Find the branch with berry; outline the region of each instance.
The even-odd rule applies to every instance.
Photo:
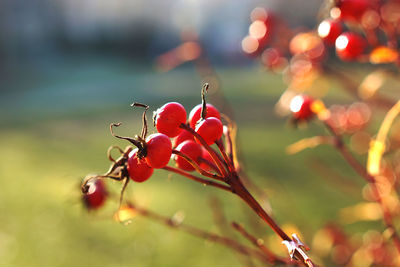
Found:
[[[387,80],[391,79],[397,87],[400,62],[398,44],[400,33],[400,3],[396,0],[371,1],[367,0],[333,0],[325,2],[320,11],[321,21],[315,29],[291,29],[284,20],[273,12],[259,7],[254,9],[250,15],[251,22],[248,35],[242,41],[243,51],[251,57],[259,60],[267,70],[281,74],[287,86],[276,106],[277,113],[291,116],[291,121],[296,125],[305,125],[313,119],[317,118],[330,134],[303,139],[288,147],[288,154],[297,153],[306,148],[312,148],[322,144],[332,145],[359,176],[367,182],[363,190],[363,196],[368,202],[360,204],[376,208],[378,214],[377,219],[381,219],[386,229],[379,236],[384,244],[380,249],[399,265],[400,251],[400,238],[397,230],[400,207],[397,160],[393,154],[396,153],[397,136],[395,132],[389,133],[400,111],[400,104],[393,96],[394,92],[390,90],[391,96],[383,91]],[[333,105],[327,109],[321,100],[314,99],[324,97],[334,82],[350,96],[358,101],[348,105]],[[386,112],[377,134],[368,132],[367,126],[380,115],[374,109]],[[350,249],[355,253],[364,253],[371,258],[369,264],[383,264],[383,260],[361,246],[357,249]],[[366,154],[366,164],[361,163],[354,153]],[[361,212],[359,207],[352,209],[354,217]],[[355,149],[361,142],[363,138],[365,144],[363,149]],[[340,262],[339,257],[332,256],[335,262]],[[351,265],[349,256],[343,261]],[[357,70],[362,66],[366,66],[361,70]]]
[[[147,136],[147,127],[146,112],[149,106],[138,103],[131,104],[132,106],[145,108],[143,115],[143,125],[141,134],[134,137],[126,137],[115,134],[113,129],[120,126],[120,123],[114,123],[110,125],[111,134],[116,138],[126,140],[136,148],[129,146],[124,150],[113,147],[108,151],[108,156],[112,163],[111,167],[105,174],[87,177],[82,184],[82,191],[89,208],[100,208],[105,199],[103,185],[99,183],[99,179],[111,179],[123,182],[120,198],[120,208],[123,201],[123,194],[130,180],[137,182],[143,182],[150,178],[155,168],[178,174],[201,184],[210,186],[230,192],[238,196],[279,236],[287,247],[291,258],[298,260],[309,266],[313,266],[312,262],[305,252],[306,248],[298,239],[295,233],[291,238],[284,232],[278,224],[262,207],[244,185],[238,174],[239,164],[234,151],[235,141],[232,137],[233,126],[227,118],[227,125],[223,125],[221,118],[227,117],[219,113],[217,108],[210,104],[206,103],[206,95],[209,84],[205,84],[201,90],[202,103],[193,108],[189,114],[189,118],[187,123],[187,114],[183,106],[176,102],[167,103],[155,111],[153,116],[154,124],[158,132]],[[113,159],[110,154],[112,149],[117,149],[121,155],[118,159]],[[171,157],[175,163],[176,167],[169,165]],[[191,171],[196,171],[199,175],[193,175]],[[170,138],[175,138],[172,143]],[[97,190],[92,190],[93,185]],[[263,251],[266,249],[260,246]]]

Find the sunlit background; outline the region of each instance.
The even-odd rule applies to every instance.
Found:
[[[311,125],[305,129],[295,129],[289,126],[286,119],[275,115],[274,106],[286,86],[279,75],[265,72],[258,61],[243,55],[242,40],[249,32],[250,12],[257,6],[267,7],[286,19],[294,29],[299,25],[315,29],[320,0],[266,0],[262,1],[218,0],[111,1],[107,0],[1,0],[0,5],[0,147],[0,266],[242,266],[243,259],[225,247],[180,232],[138,216],[127,226],[120,225],[111,218],[117,208],[120,183],[108,183],[113,196],[104,210],[87,214],[81,203],[79,186],[82,178],[89,173],[101,173],[107,170],[109,163],[105,155],[109,145],[126,145],[110,136],[108,128],[110,122],[124,122],[119,132],[131,135],[139,133],[141,113],[128,106],[134,101],[148,103],[152,110],[169,101],[179,101],[189,110],[200,101],[200,89],[203,82],[211,82],[209,101],[236,119],[239,129],[239,142],[247,173],[269,198],[263,205],[272,206],[274,217],[290,232],[298,232],[307,243],[312,243],[313,234],[329,220],[341,219],[338,212],[341,208],[358,202],[362,198],[359,187],[362,183],[336,153],[327,146],[292,156],[286,154],[285,147],[303,137],[324,133],[319,126]],[[284,248],[270,230],[235,197],[191,182],[158,169],[147,183],[130,185],[126,197],[138,204],[167,216],[180,212],[185,216],[184,222],[209,231],[219,232],[213,221],[210,199],[217,197],[223,204],[228,220],[247,224],[250,230],[265,241],[272,248],[285,255]],[[369,229],[370,224],[348,224],[349,229]],[[334,92],[331,97],[337,102],[344,103],[349,99]],[[199,65],[196,60],[201,57],[205,60]],[[332,171],[331,166],[341,167]]]

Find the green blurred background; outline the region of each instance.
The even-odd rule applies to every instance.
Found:
[[[44,0],[26,1],[9,0],[0,2],[0,94],[0,178],[0,266],[242,266],[242,259],[227,248],[180,232],[137,215],[127,227],[115,222],[112,216],[117,207],[118,183],[107,183],[115,196],[103,210],[88,214],[82,206],[79,186],[82,178],[89,173],[104,173],[109,166],[105,153],[110,145],[126,145],[111,136],[108,127],[111,122],[124,122],[119,132],[132,135],[139,132],[141,113],[128,106],[134,101],[148,103],[152,110],[169,101],[179,101],[189,110],[200,101],[200,89],[204,81],[189,62],[167,73],[157,72],[154,66],[156,56],[180,44],[179,35],[188,19],[178,17],[190,9],[197,17],[193,26],[208,53],[220,81],[221,89],[232,107],[239,130],[239,142],[248,175],[269,197],[274,217],[290,231],[299,231],[306,243],[312,243],[313,233],[329,221],[338,219],[337,212],[342,208],[360,201],[362,182],[331,147],[322,147],[293,156],[285,155],[286,146],[304,137],[327,133],[320,124],[314,123],[303,129],[294,129],[285,119],[274,115],[274,105],[285,88],[281,76],[264,72],[257,63],[245,58],[240,51],[240,39],[246,34],[249,13],[257,1],[216,1],[180,1],[174,6],[163,9],[167,3],[131,1],[128,11],[124,9],[126,2],[117,8],[105,1],[61,1],[56,4]],[[184,222],[209,231],[219,232],[212,219],[210,199],[215,196],[222,202],[228,220],[240,222],[274,248],[281,246],[272,233],[237,197],[158,170],[147,183],[129,185],[126,198],[168,217],[181,210],[185,215]],[[292,18],[278,1],[264,1],[291,19],[291,23],[315,23],[316,7]],[[346,103],[349,99],[338,93],[331,93],[328,101]],[[225,111],[220,98],[211,90],[208,100]],[[347,225],[348,230],[370,228],[371,223]],[[320,1],[312,1],[306,5],[315,6]],[[295,1],[298,6],[308,1]]]

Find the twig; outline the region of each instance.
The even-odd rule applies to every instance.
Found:
[[[174,149],[173,148],[172,153],[183,158],[196,169],[197,172],[204,176],[221,181],[224,181],[222,177],[215,174],[210,173],[204,170],[193,160],[185,154],[180,151]]]
[[[226,191],[232,192],[231,188],[228,186],[212,181],[206,179],[200,178],[196,176],[179,169],[170,166],[166,166],[162,169],[179,174],[194,181],[198,182],[204,185],[208,185],[219,188]]]
[[[236,241],[229,238],[202,230],[189,225],[184,224],[175,222],[173,219],[158,214],[143,208],[138,207],[132,204],[129,205],[139,214],[143,216],[173,228],[210,241],[221,244],[230,248],[241,254],[249,256],[253,256],[263,262],[270,263],[269,258],[261,252],[243,245]]]
[[[235,222],[232,222],[232,227],[237,231],[245,238],[250,241],[253,245],[259,248],[263,253],[269,257],[271,263],[278,261],[281,262],[285,262],[286,264],[290,263],[285,259],[281,258],[276,255],[265,246],[263,240],[255,237],[245,230],[245,228],[241,225]]]
[[[337,141],[335,144],[335,148],[342,154],[345,159],[354,170],[369,183],[373,186],[374,190],[378,193],[377,201],[381,206],[383,213],[383,221],[386,226],[392,233],[391,237],[399,254],[400,254],[400,237],[395,228],[393,222],[392,216],[390,212],[386,207],[383,202],[382,198],[378,189],[376,183],[374,176],[370,175],[367,171],[353,156],[349,151],[345,145],[341,137],[334,129],[329,123],[328,121],[325,121],[325,125],[329,130],[335,137]]]
[[[191,133],[201,144],[210,154],[218,168],[224,177],[226,177],[228,174],[217,154],[205,141],[202,137],[191,128],[187,125],[182,123],[180,126],[180,128],[184,129]]]

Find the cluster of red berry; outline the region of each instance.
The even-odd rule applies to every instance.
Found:
[[[115,161],[109,154],[109,157],[113,164],[110,170],[105,175],[92,177],[86,180],[82,188],[84,193],[84,202],[89,209],[95,209],[101,207],[105,202],[107,195],[104,183],[99,179],[104,177],[119,180],[130,179],[136,182],[143,182],[147,180],[152,176],[154,169],[164,168],[169,162],[172,157],[175,162],[177,167],[182,170],[187,171],[194,171],[197,167],[204,171],[212,171],[215,167],[212,157],[204,146],[204,144],[211,145],[221,138],[223,133],[223,126],[220,113],[217,108],[212,105],[205,102],[205,95],[208,85],[206,84],[202,91],[203,103],[194,107],[189,114],[189,118],[187,120],[187,113],[184,107],[180,103],[174,102],[167,103],[155,111],[153,118],[154,124],[158,132],[147,136],[146,110],[143,115],[143,127],[141,136],[137,136],[134,138],[119,136],[113,133],[113,128],[121,124],[111,124],[111,131],[114,137],[130,141],[136,148],[129,146],[123,152],[120,148],[121,157]],[[133,105],[144,107],[148,109],[146,105],[136,103]]]
[[[335,46],[337,56],[344,61],[369,61],[373,63],[392,63],[398,61],[397,44],[397,37],[400,20],[398,15],[400,11],[400,2],[396,0],[381,1],[377,0],[336,0],[329,12],[329,17],[321,22],[316,31],[304,32],[290,29],[285,22],[276,15],[262,8],[255,8],[251,14],[252,23],[249,27],[249,35],[242,40],[242,47],[245,53],[254,56],[260,55],[264,65],[270,69],[280,69],[288,64],[289,55],[293,57],[300,55],[313,63],[324,60],[330,47]],[[369,53],[364,54],[369,47]]]
[[[264,66],[269,70],[281,72],[291,94],[291,99],[285,103],[285,109],[291,111],[295,121],[309,120],[315,113],[312,108],[313,100],[303,92],[309,90],[314,81],[323,74],[331,74],[335,72],[330,61],[332,54],[345,61],[369,62],[375,64],[393,63],[399,64],[397,44],[400,22],[400,2],[396,0],[337,0],[331,2],[326,10],[329,17],[322,21],[316,29],[308,31],[289,28],[283,19],[271,12],[259,7],[252,11],[250,17],[252,22],[249,27],[249,34],[243,39],[242,44],[243,51],[248,55],[259,57]]]

